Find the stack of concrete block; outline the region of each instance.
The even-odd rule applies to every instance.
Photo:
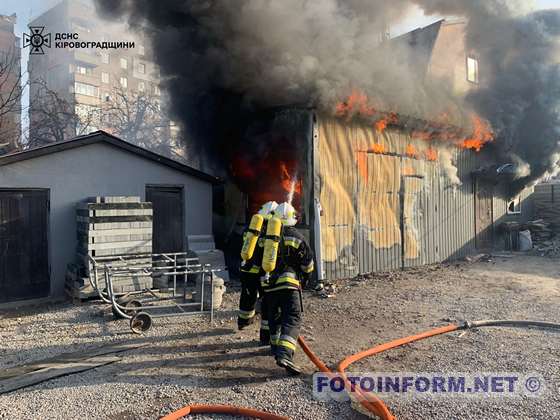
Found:
[[[84,276],[84,270],[79,264],[73,263],[68,263],[67,268],[65,282],[65,289],[66,293],[74,303],[78,303],[83,300],[89,299],[97,296],[97,293],[91,285],[88,278]]]
[[[153,216],[152,203],[141,202],[139,197],[93,197],[77,205],[77,255],[78,265],[81,275],[73,275],[76,279],[71,289],[74,299],[78,294],[86,298],[90,288],[88,277],[94,276],[94,266],[90,257],[99,259],[113,267],[122,266],[126,264],[133,265],[138,268],[151,268],[152,261],[149,255],[141,256],[140,254],[152,254],[152,222]],[[148,275],[136,274],[123,277],[115,277],[112,282],[115,293],[122,293],[149,288],[153,286],[152,278]],[[98,282],[101,288],[105,288],[103,270],[98,270]],[[125,262],[119,259],[119,256],[128,256]]]

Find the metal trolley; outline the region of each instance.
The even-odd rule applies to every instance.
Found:
[[[145,254],[135,254],[101,257],[90,257],[93,276],[89,277],[92,286],[103,301],[111,305],[114,317],[129,319],[131,330],[135,333],[140,334],[149,330],[153,323],[154,318],[189,316],[199,314],[208,314],[212,325],[214,314],[214,273],[224,268],[214,269],[209,265],[201,265],[196,257],[189,256],[185,251],[179,253]],[[120,279],[130,279],[138,276],[157,278],[167,278],[166,287],[156,288],[145,288],[138,290],[126,292],[115,292],[115,283]],[[189,277],[193,277],[201,275],[199,291],[200,297],[194,302],[188,299]],[[210,298],[205,301],[205,285],[209,278]],[[172,287],[168,284],[172,278]]]

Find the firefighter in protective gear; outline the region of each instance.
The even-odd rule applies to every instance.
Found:
[[[288,203],[281,203],[274,212],[274,218],[280,219],[282,223],[282,229],[280,235],[266,235],[267,240],[279,240],[276,264],[269,277],[265,276],[261,277],[261,284],[267,300],[271,350],[278,365],[284,368],[291,374],[295,375],[300,373],[298,366],[294,364],[293,359],[302,318],[302,312],[301,289],[305,287],[314,269],[313,254],[303,235],[296,230],[294,226],[297,222],[295,209]],[[267,251],[265,248],[265,259]]]
[[[268,345],[270,338],[268,321],[267,317],[268,313],[264,299],[260,283],[260,278],[263,274],[261,266],[263,253],[264,241],[263,236],[265,235],[267,227],[267,222],[278,205],[275,201],[271,201],[264,204],[256,215],[254,216],[248,228],[243,235],[244,243],[242,250],[242,265],[240,269],[241,290],[238,319],[238,327],[240,331],[253,323],[255,318],[255,308],[257,300],[259,296],[263,297],[261,301],[261,314],[260,341],[262,345]],[[243,252],[251,248],[249,242],[254,240],[254,234],[259,237],[252,252],[247,253]],[[261,219],[262,224],[258,223],[254,224],[253,219],[258,220],[258,215]],[[256,227],[260,229],[253,229]]]

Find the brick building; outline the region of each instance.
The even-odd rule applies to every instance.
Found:
[[[39,143],[61,140],[60,138],[42,139],[45,135],[39,132],[45,125],[41,117],[45,88],[53,92],[71,106],[78,117],[75,124],[65,127],[63,136],[68,138],[89,133],[101,129],[119,135],[129,141],[165,154],[170,151],[159,150],[151,145],[138,142],[136,138],[114,130],[115,118],[107,116],[107,109],[114,105],[118,98],[132,100],[139,97],[148,98],[157,109],[166,102],[160,89],[159,80],[160,76],[158,67],[152,60],[152,52],[148,42],[140,34],[127,31],[124,23],[108,22],[97,17],[94,5],[89,1],[72,1],[64,0],[34,19],[29,25],[45,27],[45,32],[53,34],[52,47],[45,51],[45,55],[30,55],[29,70],[31,83],[30,96],[30,139],[41,138]],[[113,42],[134,42],[134,48],[120,49],[103,49],[61,48],[55,47],[55,33],[78,33],[78,41]],[[178,130],[168,118],[157,131],[160,142],[172,149],[180,147],[172,140],[176,139]],[[130,117],[123,114],[122,119]]]

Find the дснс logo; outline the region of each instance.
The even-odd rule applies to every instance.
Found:
[[[31,34],[23,33],[23,47],[31,46],[30,54],[44,54],[43,46],[45,46],[50,48],[51,44],[51,33],[43,34],[44,27],[31,26],[29,27]]]

